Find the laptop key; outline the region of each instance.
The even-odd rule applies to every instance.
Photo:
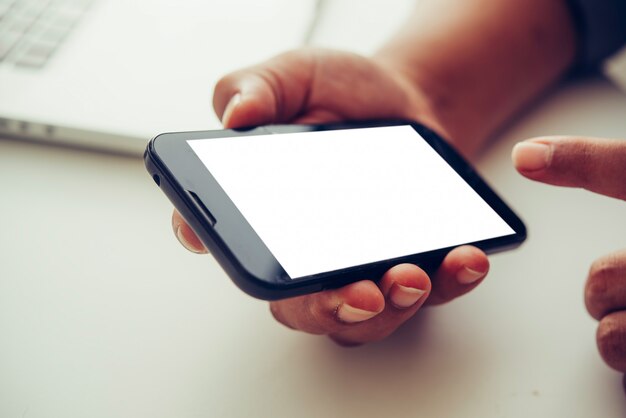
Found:
[[[69,30],[65,29],[60,29],[57,27],[46,27],[41,33],[38,38],[38,42],[41,41],[58,44],[64,39],[69,32]]]
[[[25,51],[15,62],[16,66],[25,67],[38,68],[43,66],[47,62],[49,58],[55,50],[55,46],[54,45],[39,43],[34,43],[29,46]]]
[[[15,65],[20,67],[37,69],[43,67],[46,63],[49,57],[37,56],[24,55],[15,61]]]
[[[12,63],[19,67],[41,68],[84,15],[86,11],[96,0],[0,0],[0,63]]]
[[[1,22],[3,18],[9,14],[14,2],[15,1],[0,0],[0,22]]]
[[[10,32],[8,31],[1,34],[0,39],[0,61],[3,61],[13,49],[21,38],[21,34],[14,32]]]

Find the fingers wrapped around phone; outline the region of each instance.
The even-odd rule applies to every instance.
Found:
[[[597,342],[600,353],[607,364],[618,371],[626,372],[626,250],[622,250],[601,258],[594,262],[590,270],[585,289],[585,303],[590,314],[600,321],[597,332]]]
[[[384,339],[415,314],[425,302],[436,304],[447,302],[472,290],[483,280],[489,270],[489,262],[485,254],[479,249],[469,246],[462,246],[451,251],[445,258],[435,275],[434,285],[423,269],[411,264],[400,264],[387,271],[377,284],[369,279],[352,283],[341,288],[273,302],[270,303],[271,312],[278,321],[291,328],[313,334],[329,335],[335,341],[343,345],[356,345]],[[175,234],[183,246],[194,253],[207,253],[206,249],[179,213],[175,210],[172,217],[172,223]]]
[[[277,320],[291,328],[315,334],[326,334],[341,345],[356,345],[381,340],[388,336],[409,319],[427,302],[432,298],[434,303],[441,303],[449,301],[470,291],[480,283],[488,272],[489,264],[486,254],[474,247],[464,246],[451,251],[446,257],[436,274],[433,284],[423,269],[411,264],[400,264],[387,271],[377,284],[368,280],[353,283],[338,289],[270,303],[273,314]]]
[[[270,303],[272,313],[278,321],[292,328],[315,334],[326,334],[341,345],[356,345],[383,339],[392,333],[403,323],[414,315],[428,297],[432,285],[427,274],[417,266],[409,264],[400,264],[387,271],[378,284],[368,280],[359,281],[337,289]]]
[[[441,304],[452,300],[469,292],[479,285],[486,276],[489,270],[489,261],[485,253],[476,247],[468,246],[462,246],[452,250],[444,259],[434,276],[432,292],[427,304]]]
[[[437,304],[447,302],[472,290],[485,278],[490,265],[485,254],[475,247],[464,246],[455,249],[446,256],[436,274],[434,286],[426,273],[420,268],[411,264],[400,264],[387,271],[377,284],[368,279],[350,284],[338,289],[277,301],[270,303],[271,312],[278,321],[291,328],[309,333],[329,335],[335,341],[343,345],[356,345],[384,339],[415,314],[424,303]],[[203,253],[208,252],[179,213],[175,210],[172,217],[172,223],[175,234],[183,246],[192,252]]]
[[[172,216],[172,227],[175,235],[181,244],[190,251],[199,254],[203,254],[208,252],[200,240],[178,211],[174,209]]]

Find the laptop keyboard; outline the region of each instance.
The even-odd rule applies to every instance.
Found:
[[[37,69],[44,67],[91,5],[96,0],[0,0],[0,65],[12,65],[18,67]]]

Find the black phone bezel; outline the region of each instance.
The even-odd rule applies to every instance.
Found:
[[[260,299],[271,300],[286,298],[338,287],[357,280],[366,279],[377,279],[388,269],[395,264],[407,262],[416,264],[431,273],[453,247],[444,248],[295,279],[290,278],[273,255],[187,143],[187,140],[346,129],[404,125],[411,125],[426,141],[509,225],[516,232],[512,235],[458,245],[471,244],[490,254],[519,246],[526,239],[526,228],[521,220],[487,184],[464,158],[459,155],[450,145],[430,129],[411,121],[372,121],[315,125],[274,125],[237,129],[170,133],[160,134],[149,142],[144,157],[146,167],[157,183],[233,281],[245,292]]]

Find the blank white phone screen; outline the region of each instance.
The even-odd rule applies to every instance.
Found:
[[[396,126],[192,140],[187,142],[292,279],[427,251],[513,234],[513,230],[431,147],[411,126]]]

